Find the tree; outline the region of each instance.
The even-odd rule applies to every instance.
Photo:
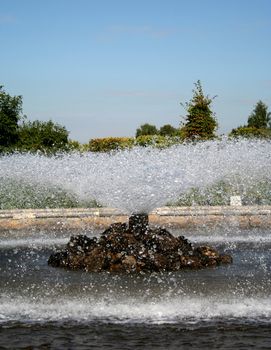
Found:
[[[50,120],[46,122],[36,120],[32,122],[30,121],[24,121],[19,129],[19,135],[18,148],[22,150],[36,151],[39,150],[47,153],[68,149],[68,132],[65,127],[58,124]]]
[[[174,128],[173,126],[169,124],[166,124],[164,125],[160,128],[159,133],[162,136],[176,136],[178,133],[178,129]]]
[[[138,137],[144,135],[154,135],[158,134],[158,131],[155,125],[151,125],[151,124],[146,123],[142,125],[136,130],[136,137]]]
[[[191,100],[184,104],[180,104],[186,109],[187,113],[185,118],[185,122],[181,131],[185,134],[185,138],[192,139],[210,139],[215,137],[215,132],[217,128],[217,122],[214,117],[214,113],[211,111],[210,106],[212,102],[215,97],[211,98],[208,95],[204,97],[204,95],[200,80],[195,83],[195,88],[193,91],[193,96]]]
[[[271,139],[271,114],[268,110],[268,107],[260,100],[255,106],[253,111],[248,118],[247,125],[241,126],[232,130],[229,135],[229,137],[240,138],[238,137],[251,138],[256,138],[267,139],[265,138]]]
[[[3,86],[0,86],[0,152],[13,146],[17,143],[18,139],[18,123],[20,119],[20,115],[22,111],[22,96],[11,96],[3,90]]]
[[[267,129],[265,128],[271,127],[270,123],[271,119],[271,114],[268,110],[268,106],[266,105],[260,100],[261,101],[258,101],[253,111],[249,117],[248,118],[248,127],[254,127],[258,129]]]

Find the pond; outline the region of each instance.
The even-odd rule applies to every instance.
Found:
[[[72,232],[55,233],[51,232],[11,233],[0,238],[0,349],[7,349],[132,349],[178,349],[182,348],[197,349],[247,349],[252,348],[269,349],[271,342],[271,230],[241,230],[227,228],[218,232],[206,230],[191,232],[180,231],[175,233],[185,235],[196,244],[209,243],[221,252],[227,252],[233,256],[233,264],[197,271],[190,270],[175,272],[144,274],[129,274],[89,273],[81,271],[71,271],[49,267],[47,261],[50,254],[67,243]],[[97,233],[89,231],[87,235],[91,236]]]

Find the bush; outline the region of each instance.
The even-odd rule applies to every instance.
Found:
[[[138,136],[135,141],[135,145],[138,146],[145,147],[149,146],[153,146],[155,144],[154,137],[153,135],[140,135],[142,136]],[[161,140],[161,135],[160,138]]]
[[[246,138],[263,138],[268,139],[266,138],[271,138],[271,130],[269,129],[252,127],[248,126],[241,126],[237,128],[232,130],[229,135],[229,137],[234,138],[241,138],[239,137]]]
[[[69,140],[67,146],[67,150],[73,152],[81,152],[79,153],[87,152],[89,149],[89,145],[87,144],[82,144],[77,141],[73,140]]]
[[[17,146],[18,150],[23,151],[29,151],[33,152],[40,151],[46,153],[54,153],[59,151],[68,150],[68,132],[65,127],[51,121],[52,120],[45,122],[36,120],[32,122],[30,121],[24,121],[22,125],[19,128],[19,140]]]
[[[151,135],[143,135],[136,138],[117,138],[115,137],[94,139],[90,140],[88,147],[88,151],[95,152],[108,152],[118,150],[128,149],[134,147],[149,147],[164,148],[172,146],[180,143],[184,140],[180,136],[170,137],[171,136]]]
[[[156,126],[151,124],[146,123],[142,125],[136,130],[136,138],[140,136],[150,135],[154,135],[158,134],[158,130],[157,130]]]
[[[135,142],[135,146],[147,147],[149,146],[159,148],[165,148],[181,143],[182,141],[181,137],[177,136],[173,137],[158,135],[144,135],[136,138]]]
[[[169,124],[166,124],[161,127],[160,127],[159,131],[159,135],[164,136],[168,136],[172,137],[174,136],[178,136],[179,132],[179,129],[176,128]]]
[[[129,148],[131,148],[134,144],[134,138],[116,137],[111,137],[107,138],[102,138],[92,139],[89,141],[88,150],[92,152],[107,152]]]

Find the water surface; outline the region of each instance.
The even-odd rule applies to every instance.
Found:
[[[89,273],[52,268],[47,265],[48,256],[67,242],[71,232],[65,232],[61,235],[52,233],[14,234],[0,238],[0,349],[7,349],[74,349],[103,348],[127,349],[150,348],[161,349],[167,348],[174,349],[186,348],[193,349],[206,348],[225,349],[269,349],[271,342],[271,276],[270,267],[271,233],[267,230],[259,230],[241,231],[229,228],[219,232],[201,231],[194,233],[181,231],[197,244],[211,244],[220,250],[232,254],[234,261],[232,265],[198,271],[183,271],[171,273],[133,274],[129,275],[102,273]]]

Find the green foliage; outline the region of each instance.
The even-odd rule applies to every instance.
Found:
[[[236,138],[258,138],[267,139],[271,138],[271,127],[270,123],[271,121],[271,114],[268,110],[268,107],[260,100],[256,105],[253,111],[249,117],[248,116],[248,121],[247,125],[241,126],[235,128],[230,132],[229,137]]]
[[[149,147],[164,148],[181,143],[184,140],[179,136],[173,136],[175,137],[156,135],[143,135],[136,138],[107,138],[91,139],[88,146],[88,151],[95,152],[108,152],[117,150],[128,149],[134,147]]]
[[[229,205],[230,201],[230,197],[234,192],[230,185],[223,181],[219,181],[219,182],[208,187],[204,189],[196,188],[196,187],[191,189],[185,193],[181,194],[179,198],[175,203],[171,203],[170,205],[185,206],[196,206],[194,205],[204,206]]]
[[[89,141],[88,150],[92,152],[107,152],[111,151],[124,149],[133,147],[134,142],[134,138],[118,137],[110,137],[108,138],[102,138],[92,139]]]
[[[260,128],[245,126],[240,126],[240,127],[233,129],[232,130],[229,135],[230,138],[263,138],[268,139],[266,138],[271,138],[271,130],[269,129],[264,128]]]
[[[176,202],[168,203],[168,205],[175,206],[193,206],[197,205],[202,206],[211,206],[230,205],[230,197],[236,195],[241,195],[243,205],[271,205],[271,184],[269,180],[263,179],[255,183],[246,184],[240,185],[238,179],[232,179],[232,181],[219,181],[211,185],[206,188],[193,188],[185,193],[181,194],[179,198]]]
[[[154,137],[153,135],[141,135],[137,137],[135,141],[135,145],[138,146],[144,147],[153,146],[155,144]]]
[[[265,129],[269,127],[267,126],[271,127],[270,123],[271,119],[271,114],[268,110],[268,106],[266,105],[260,100],[256,105],[252,113],[251,114],[248,119],[248,127],[251,127],[259,129]]]
[[[243,204],[246,205],[271,205],[271,184],[269,180],[268,180],[263,179],[256,184],[255,184],[248,186],[248,187],[243,193]]]
[[[87,144],[82,144],[75,140],[68,140],[67,149],[68,151],[75,152],[79,152],[81,153],[89,151],[89,145]]]
[[[74,140],[68,140],[68,149],[71,151],[80,151],[81,149],[81,145],[78,141]]]
[[[22,111],[22,96],[15,96],[13,97],[4,91],[2,86],[0,86],[0,151],[4,152],[7,151],[17,143],[18,139],[18,123],[20,118],[20,114]]]
[[[187,112],[187,115],[185,119],[185,123],[182,129],[182,131],[186,138],[193,140],[196,139],[201,139],[205,140],[207,139],[211,139],[215,137],[215,132],[217,128],[217,123],[213,113],[210,108],[210,106],[214,98],[209,98],[209,95],[205,96],[202,89],[201,82],[198,80],[195,84],[195,88],[193,91],[193,96],[191,100],[183,105]]]
[[[175,128],[171,125],[170,124],[166,124],[161,127],[160,127],[159,131],[159,135],[164,136],[177,136],[179,131],[179,130]]]
[[[88,208],[100,206],[95,199],[82,201],[73,194],[59,187],[53,187],[43,184],[30,184],[23,181],[14,179],[0,178],[0,209],[12,209],[19,208],[23,209],[32,208],[78,208],[83,207]],[[243,205],[271,205],[271,182],[267,179],[262,179],[255,183],[240,184],[238,178],[233,181],[219,181],[205,188],[193,188],[185,193],[181,194],[176,202],[168,203],[166,205],[181,206],[191,206],[200,205],[204,206],[229,205],[231,196],[236,195],[241,195]]]
[[[31,152],[41,151],[45,153],[54,153],[58,151],[68,150],[68,132],[65,127],[53,122],[50,120],[46,122],[36,120],[32,122],[30,121],[23,121],[22,125],[19,128],[19,140],[17,146],[19,150],[26,151],[33,151]]]
[[[178,144],[182,142],[181,138],[177,136],[173,137],[158,135],[143,135],[136,138],[135,143],[134,145],[137,146],[146,147],[165,148]]]
[[[22,96],[15,96],[13,97],[6,93],[0,85],[0,152],[11,152],[15,150],[36,152],[37,151],[41,151],[45,153],[53,153],[58,151],[67,150],[68,140],[68,132],[65,127],[62,126],[51,121],[46,122],[38,121],[38,120],[31,122],[24,119],[21,125],[19,125],[19,121],[21,118],[20,114],[22,113]]]
[[[0,209],[13,209],[20,208],[18,209],[45,208],[63,208],[84,207],[88,208],[97,207],[100,205],[94,200],[84,201],[79,200],[75,195],[64,190],[58,187],[52,187],[39,184],[30,184],[23,181],[12,179],[0,178]]]
[[[136,130],[136,138],[140,136],[147,135],[157,135],[158,133],[158,131],[155,125],[152,125],[147,123],[142,125]]]

